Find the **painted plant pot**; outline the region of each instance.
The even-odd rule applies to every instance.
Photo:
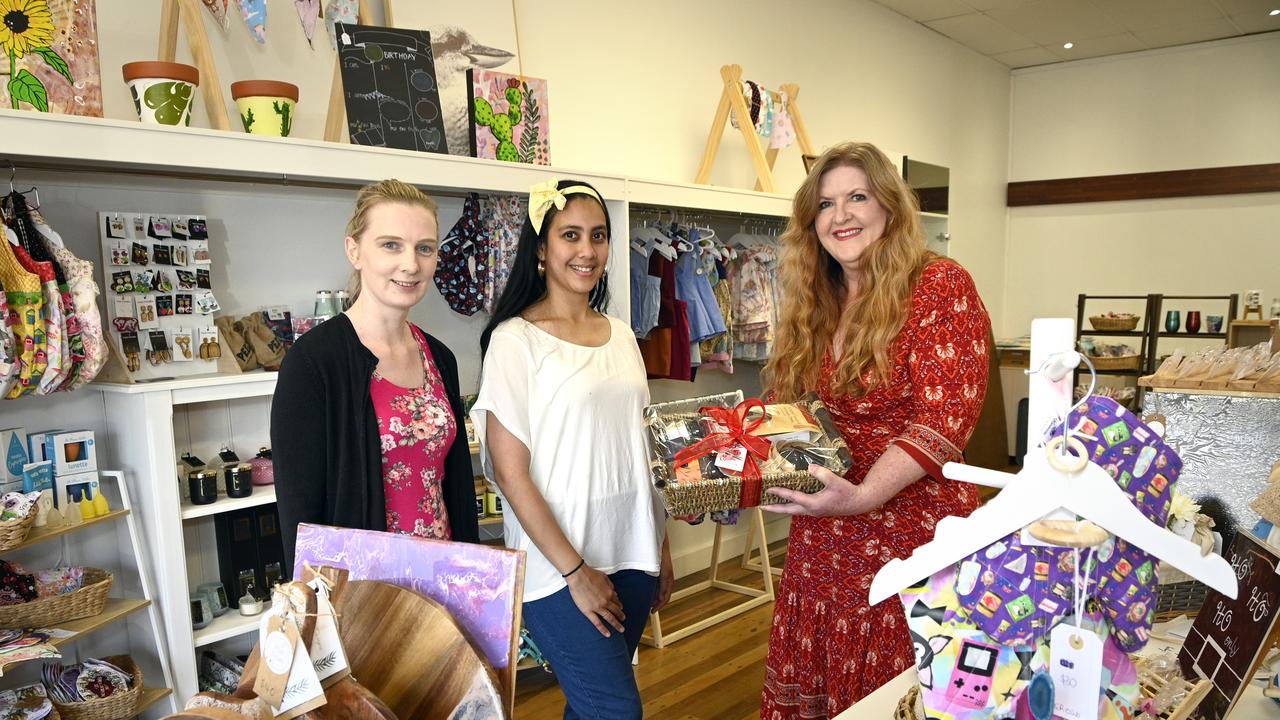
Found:
[[[127,62],[122,68],[124,79],[129,86],[133,101],[141,122],[149,124],[189,126],[196,88],[199,84],[199,72],[197,68],[186,64],[158,61]]]
[[[231,84],[231,93],[236,102],[245,131],[252,134],[281,137],[290,136],[296,105],[299,98],[298,86],[286,82],[267,80],[243,80]]]

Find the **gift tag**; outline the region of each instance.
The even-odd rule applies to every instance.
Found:
[[[318,577],[307,583],[316,591],[317,607],[317,616],[313,640],[310,649],[310,659],[322,685],[329,687],[349,674],[349,665],[339,635],[335,612],[329,597],[329,585],[322,579]]]
[[[1103,662],[1103,640],[1094,632],[1066,623],[1060,623],[1050,634],[1050,670],[1055,689],[1054,715],[1069,720],[1098,720]]]
[[[141,243],[135,242],[132,245],[132,250],[131,254],[132,264],[144,266],[149,265],[149,255],[147,246]]]
[[[719,467],[727,471],[737,473],[741,473],[744,468],[746,460],[747,452],[746,448],[739,443],[735,443],[718,451],[715,464]]]
[[[294,623],[279,615],[273,613],[263,618],[260,625],[260,646],[261,662],[253,691],[273,708],[281,708],[292,668],[296,658],[296,650],[300,639]]]

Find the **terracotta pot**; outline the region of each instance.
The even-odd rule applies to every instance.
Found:
[[[196,87],[199,83],[199,72],[197,68],[186,64],[158,61],[127,62],[122,68],[124,79],[129,86],[140,121],[146,124],[177,125],[189,125]]]
[[[291,83],[269,80],[243,80],[231,84],[232,95],[236,102],[246,133],[280,137],[287,137],[291,131],[295,108],[299,98],[299,88]]]

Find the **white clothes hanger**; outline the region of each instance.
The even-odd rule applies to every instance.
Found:
[[[956,463],[946,463],[942,472],[949,479],[1003,488],[1001,492],[967,518],[947,517],[938,523],[933,540],[917,548],[908,559],[893,559],[875,575],[869,593],[870,603],[877,603],[1010,534],[1048,516],[1058,516],[1063,510],[1085,519],[1183,571],[1231,598],[1237,597],[1237,579],[1229,564],[1217,554],[1202,555],[1198,546],[1149,521],[1103,469],[1088,461],[1082,443],[1069,439],[1064,443],[1056,440],[1043,448],[1036,438],[1020,472],[1014,475]],[[1046,348],[1070,353],[1070,362],[1057,362],[1058,371],[1031,383],[1031,393],[1039,395],[1034,405],[1057,404],[1059,417],[1066,417],[1069,406],[1060,399],[1070,398],[1071,369],[1076,359],[1070,348],[1075,326],[1072,320],[1035,320],[1032,329],[1033,368],[1037,357]],[[1062,455],[1057,448],[1062,444],[1073,447],[1074,455]],[[1043,423],[1029,423],[1028,435],[1043,427]]]

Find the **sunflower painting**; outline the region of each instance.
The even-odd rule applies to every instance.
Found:
[[[0,107],[35,109],[40,111],[79,115],[103,116],[96,28],[96,0],[0,0],[0,77]]]

